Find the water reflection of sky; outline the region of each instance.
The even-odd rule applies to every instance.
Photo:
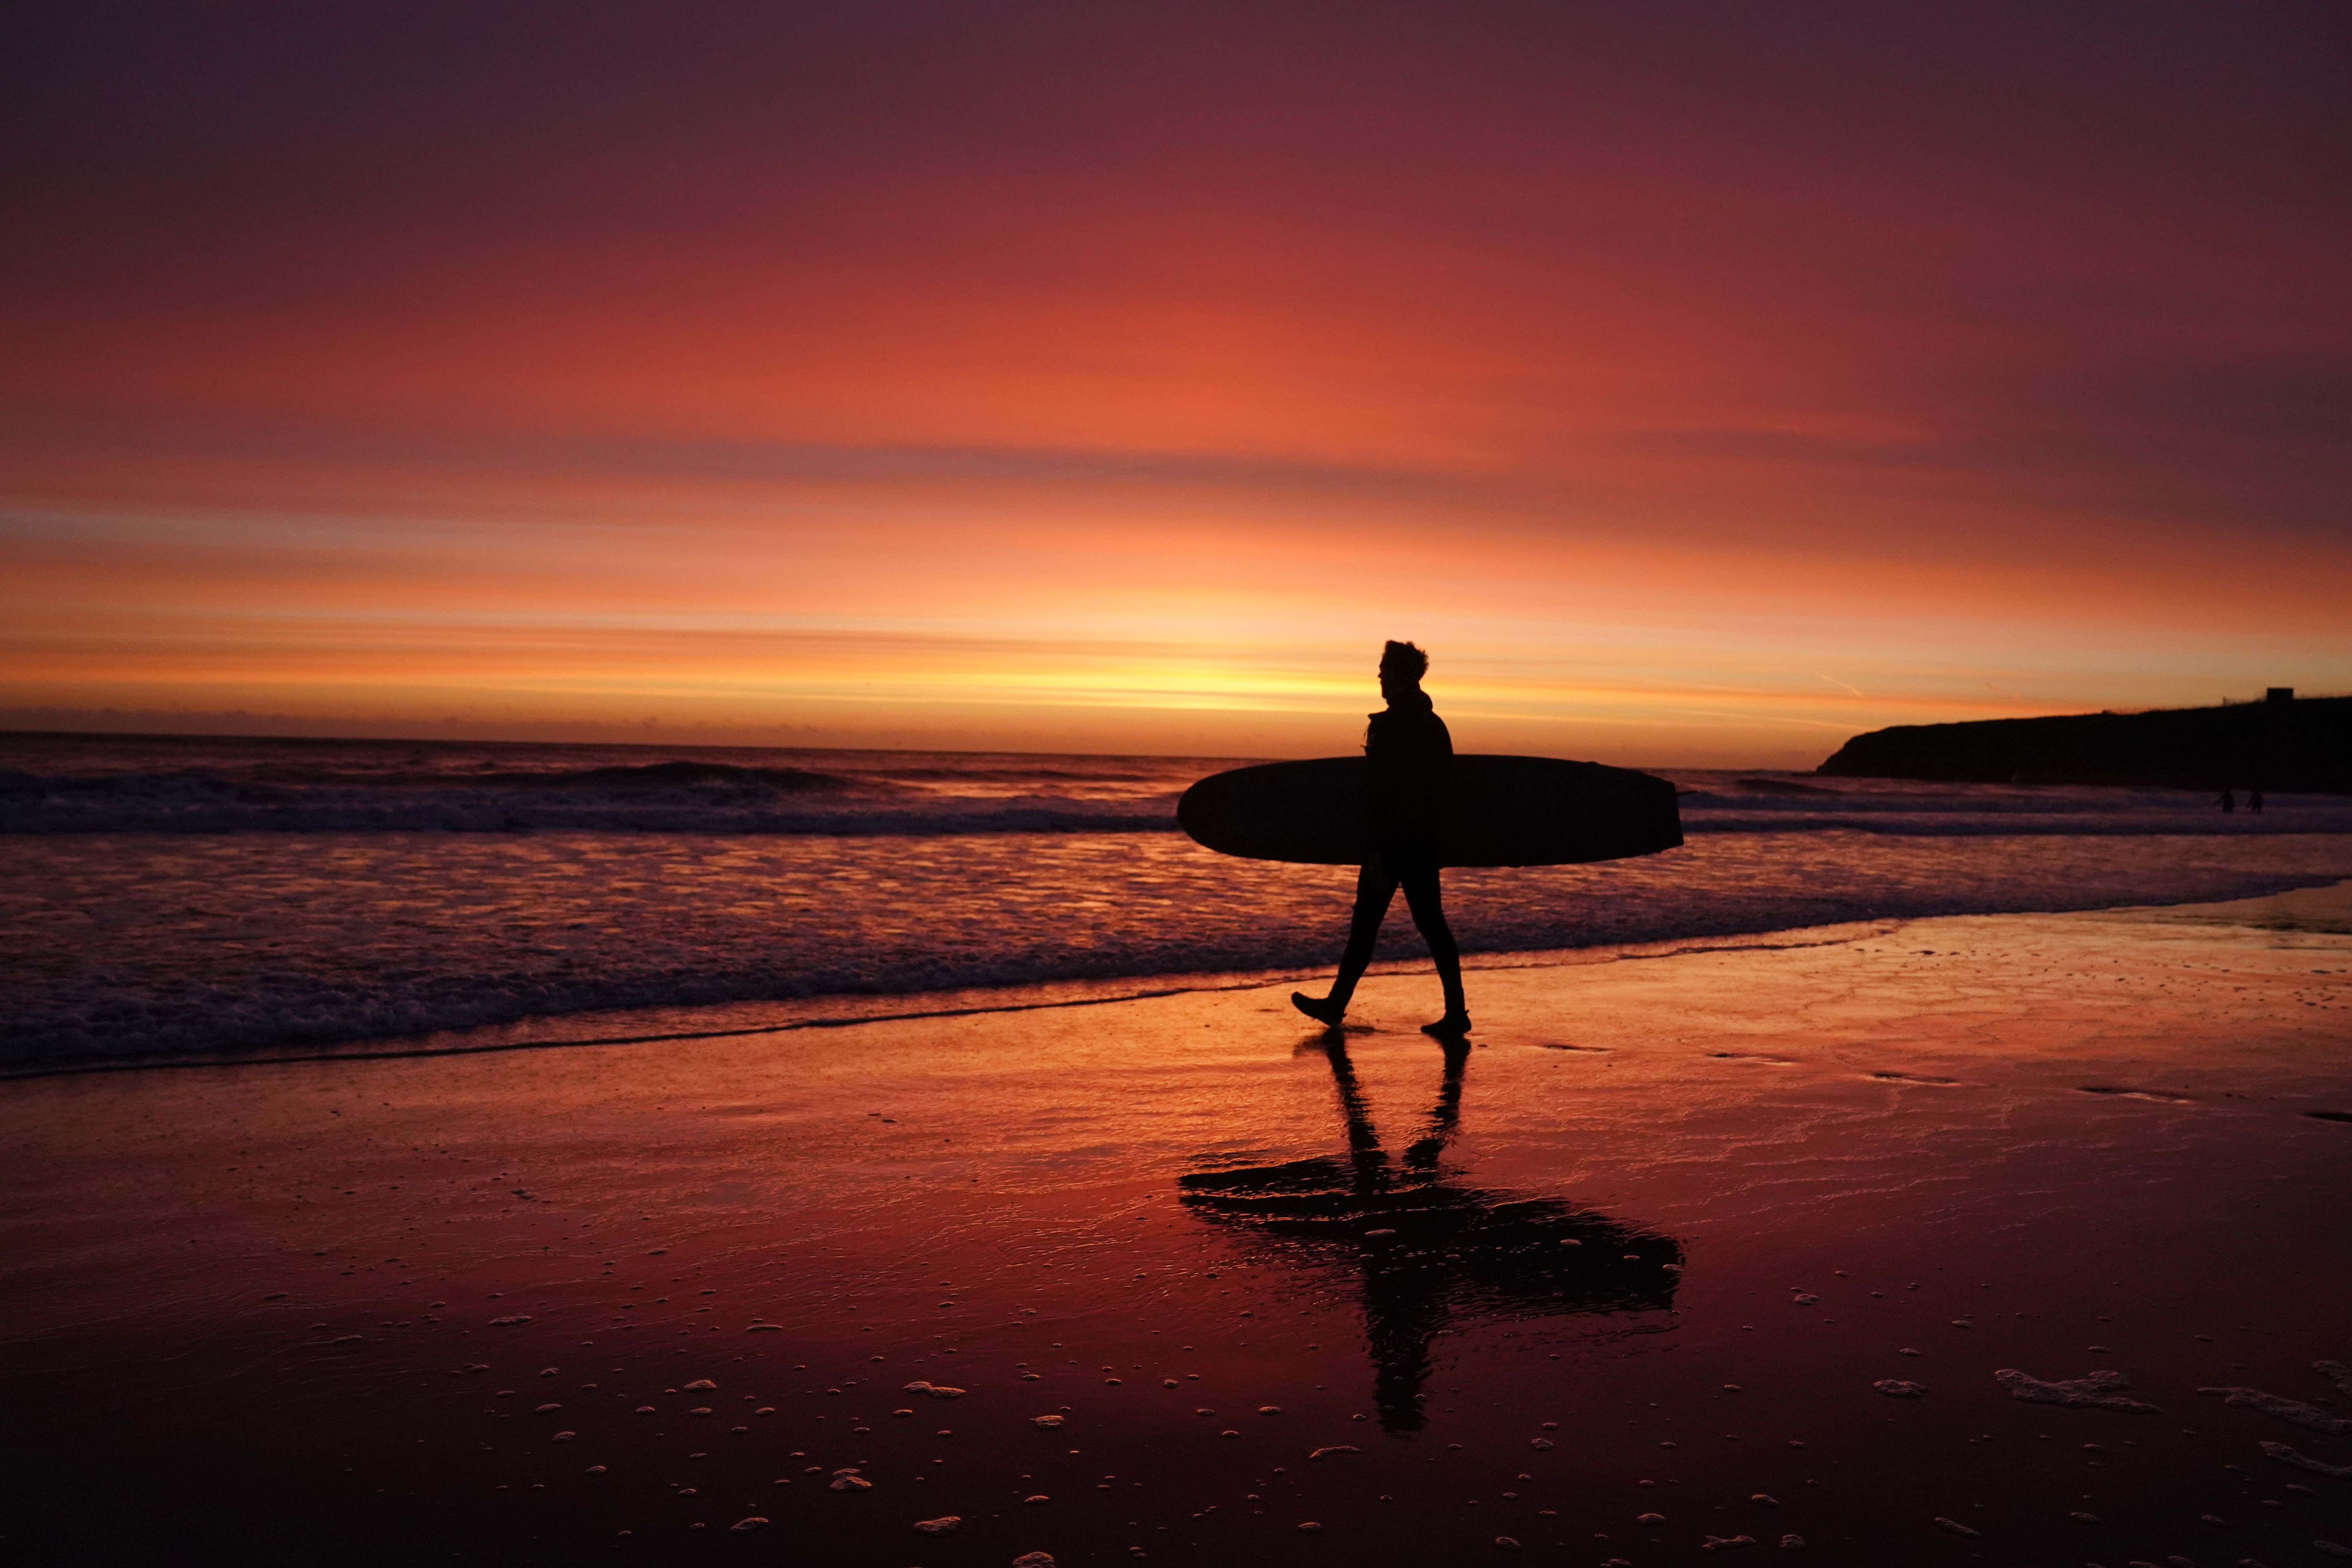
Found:
[[[1682,1254],[1677,1241],[1556,1200],[1487,1190],[1465,1184],[1445,1155],[1459,1128],[1469,1047],[1447,1045],[1436,1100],[1411,1142],[1396,1155],[1385,1147],[1340,1037],[1325,1041],[1348,1147],[1345,1153],[1260,1165],[1204,1169],[1180,1178],[1182,1203],[1192,1214],[1241,1233],[1289,1265],[1358,1275],[1380,1422],[1390,1432],[1419,1430],[1433,1338],[1465,1322],[1663,1310],[1672,1306]]]

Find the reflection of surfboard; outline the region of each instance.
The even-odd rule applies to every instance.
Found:
[[[1598,861],[1654,853],[1684,843],[1672,784],[1635,771],[1548,758],[1473,754],[1452,759],[1440,837],[1441,864],[1463,867],[1530,866]],[[1361,864],[1370,855],[1367,817],[1368,764],[1360,756],[1260,764],[1215,774],[1193,784],[1179,803],[1179,822],[1192,837],[1212,850],[1244,858],[1316,864]]]

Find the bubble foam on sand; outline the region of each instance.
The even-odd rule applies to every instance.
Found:
[[[2289,1445],[2265,1440],[2259,1445],[2265,1454],[2276,1460],[2300,1468],[2333,1478],[2352,1479],[2352,1466],[2337,1466],[2329,1464],[2305,1455]]]
[[[2263,1414],[2323,1434],[2335,1435],[2352,1433],[2352,1419],[2334,1416],[2314,1405],[2246,1387],[2207,1386],[2197,1389],[2199,1394],[2221,1397],[2227,1405],[2255,1409]]]
[[[2116,1371],[2094,1371],[2080,1379],[2044,1382],[2017,1369],[2002,1369],[1993,1373],[1994,1380],[2018,1400],[2077,1408],[2100,1408],[2138,1414],[2161,1414],[2158,1405],[2128,1397],[2118,1392],[2134,1386],[2125,1375]]]

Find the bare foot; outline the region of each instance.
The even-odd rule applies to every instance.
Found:
[[[1293,992],[1291,1000],[1295,1007],[1300,1012],[1330,1028],[1339,1027],[1344,1015],[1344,1005],[1335,1005],[1327,999],[1313,998],[1301,992]]]

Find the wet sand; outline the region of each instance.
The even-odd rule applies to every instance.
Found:
[[[2237,904],[2074,915],[1970,917],[1795,931],[1695,952],[1516,956],[1471,975],[1478,1045],[1450,1054],[1412,1029],[1436,1002],[1427,974],[1375,975],[1359,1028],[1334,1047],[1287,1009],[1285,985],[661,1044],[108,1074],[15,1082],[0,1092],[2,1544],[25,1562],[764,1561],[902,1567],[1013,1563],[1437,1563],[1516,1550],[1574,1564],[1701,1562],[1711,1539],[1836,1563],[2322,1563],[2352,1537],[2352,1483],[2279,1457],[2352,1468],[2352,1388],[2313,1368],[2352,1352],[2352,885]],[[2145,1412],[2021,1401],[1999,1371],[2051,1382],[2118,1371]],[[2235,1386],[2299,1403],[2292,1409],[2198,1392]]]

